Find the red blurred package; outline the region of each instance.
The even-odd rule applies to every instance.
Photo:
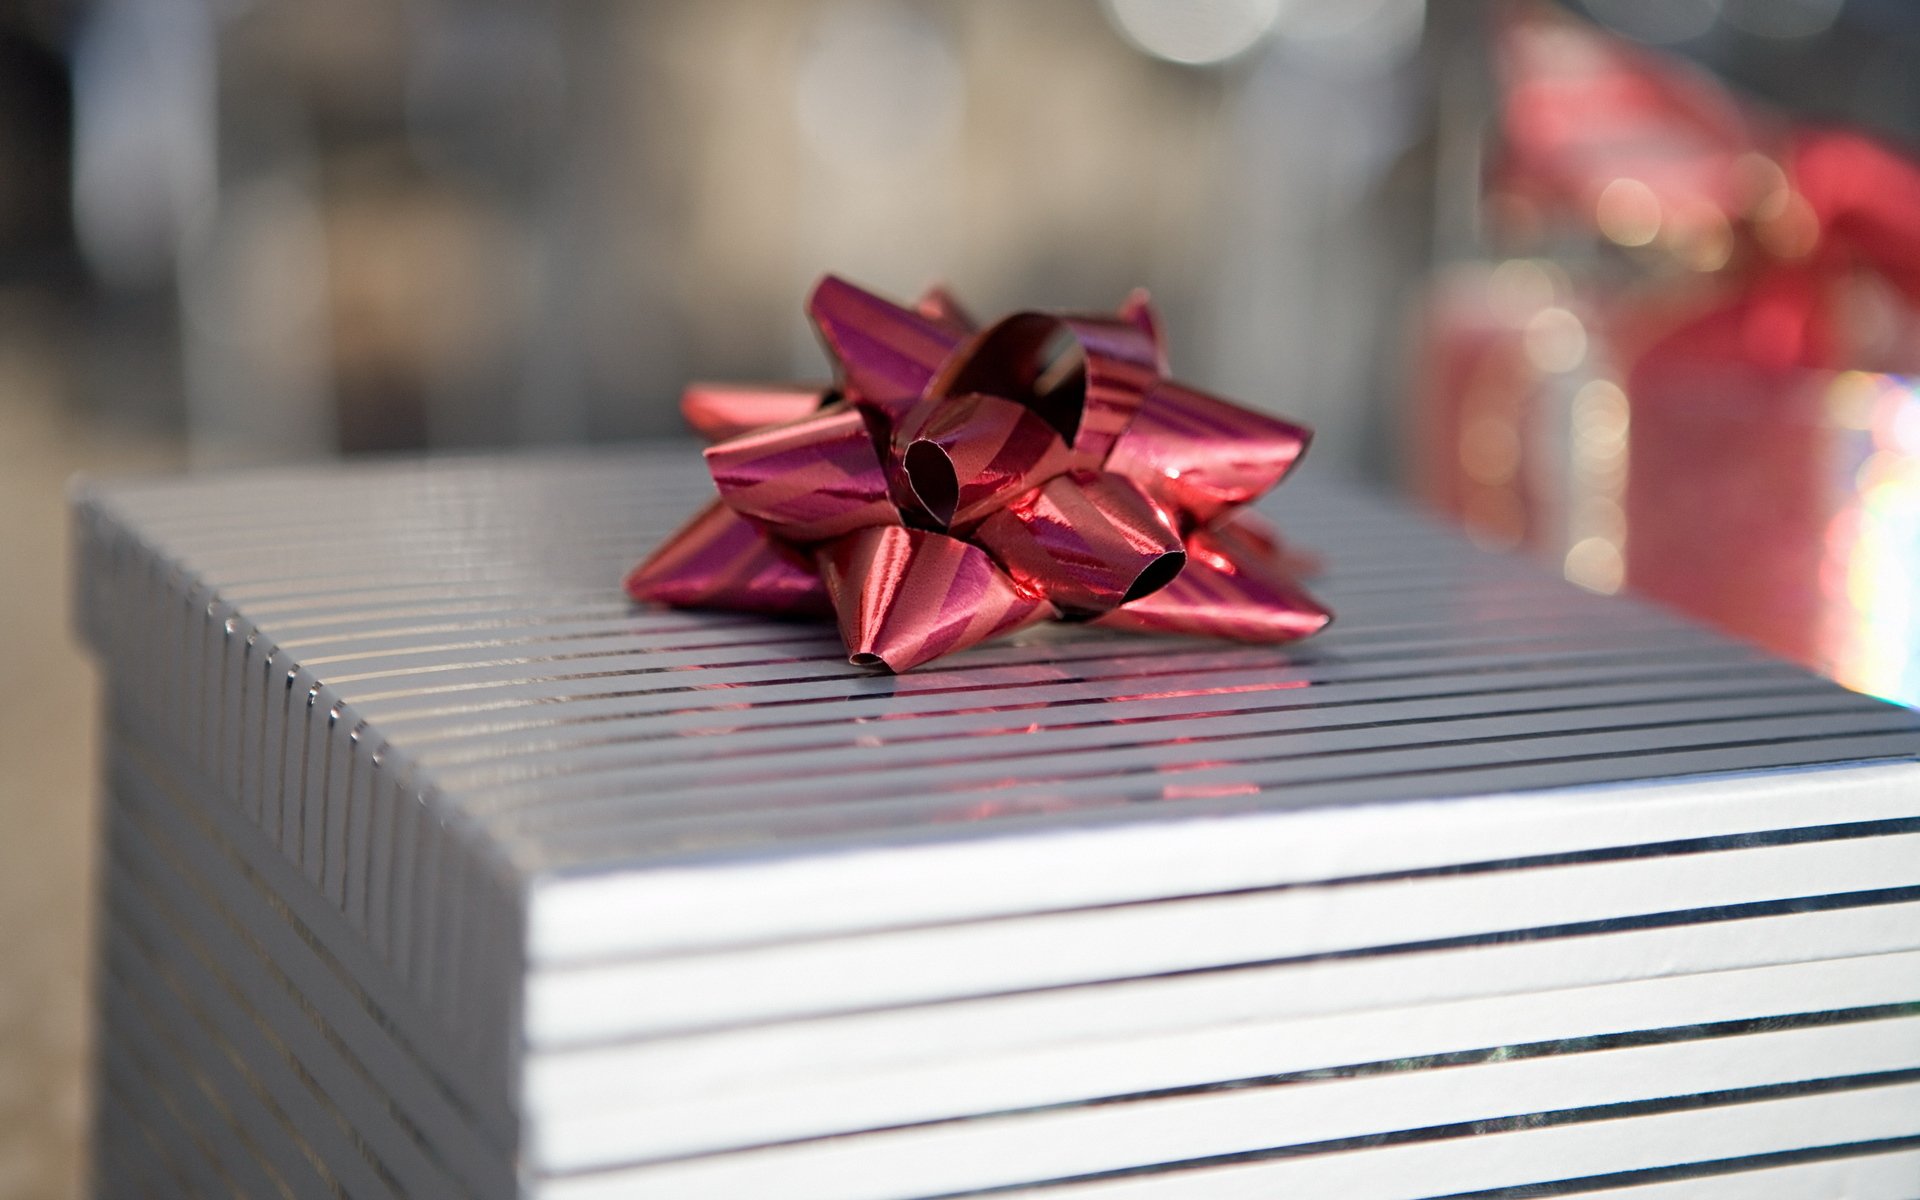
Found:
[[[1856,543],[1872,486],[1916,447],[1889,433],[1914,406],[1902,373],[1920,370],[1920,165],[1851,131],[1797,128],[1741,104],[1699,71],[1589,28],[1527,7],[1502,28],[1497,49],[1504,105],[1484,208],[1494,236],[1542,256],[1453,269],[1432,292],[1421,331],[1416,474],[1422,495],[1494,544],[1521,545],[1561,561],[1569,577],[1606,590],[1625,585],[1853,683],[1866,662],[1906,661],[1891,632],[1888,588],[1862,585]],[[1893,552],[1882,535],[1872,577],[1888,576],[1885,559],[1920,577],[1920,540]]]

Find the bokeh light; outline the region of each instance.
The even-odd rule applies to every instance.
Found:
[[[1920,382],[1894,377],[1848,371],[1833,379],[1824,409],[1837,421],[1834,489],[1842,499],[1828,525],[1821,581],[1826,621],[1822,667],[1846,686],[1901,703],[1920,704],[1920,578],[1911,565],[1920,557]]]
[[[1272,30],[1281,12],[1282,0],[1103,0],[1106,10],[1118,29],[1139,49],[1162,60],[1189,65],[1205,65],[1226,62],[1249,51]]]
[[[960,123],[964,94],[960,70],[941,27],[914,10],[862,0],[829,9],[804,48],[797,72],[794,114],[806,142],[830,160],[849,166],[873,164],[939,149],[953,137]]]
[[[1596,204],[1596,221],[1603,235],[1617,244],[1631,247],[1648,245],[1659,234],[1661,223],[1660,202],[1650,187],[1640,180],[1628,178],[1616,178],[1602,190]]]
[[[1580,366],[1587,356],[1588,336],[1584,325],[1578,316],[1564,307],[1552,306],[1540,311],[1528,321],[1524,334],[1525,351],[1529,360],[1540,371],[1550,373],[1568,373]]]

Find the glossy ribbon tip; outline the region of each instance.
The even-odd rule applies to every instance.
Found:
[[[840,367],[842,386],[852,400],[873,404],[890,412],[901,412],[918,400],[933,376],[967,334],[947,316],[937,320],[894,303],[830,274],[821,280],[808,300],[808,312],[829,352]]]
[[[800,544],[823,540],[856,528],[898,521],[865,417],[851,406],[839,405],[790,423],[750,432],[707,448],[704,455],[723,500],[737,512],[776,529],[783,538]]]
[[[1182,549],[1168,551],[1146,561],[1122,595],[1121,605],[1141,600],[1175,583],[1188,561],[1188,553]]]
[[[680,607],[715,608],[775,615],[824,616],[834,611],[826,588],[807,560],[773,541],[723,502],[716,500],[625,577],[624,588],[632,599]]]
[[[807,308],[838,368],[833,390],[803,385],[692,385],[681,401],[689,423],[716,440],[705,455],[721,497],[626,579],[635,600],[774,613],[834,611],[852,663],[900,671],[1046,618],[1091,619],[1149,632],[1193,632],[1260,641],[1287,641],[1325,625],[1329,615],[1288,574],[1292,552],[1253,526],[1241,507],[1283,478],[1307,446],[1308,430],[1169,381],[1159,324],[1143,292],[1135,292],[1114,317],[1017,312],[979,332],[956,298],[936,287],[908,308],[829,275],[813,290]]]
[[[1166,587],[1100,617],[1101,625],[1141,632],[1183,634],[1264,643],[1293,641],[1321,631],[1330,623],[1334,614],[1257,551],[1209,529],[1190,534],[1188,563]]]
[[[934,285],[921,294],[914,306],[916,312],[938,325],[962,335],[970,334],[976,330],[978,324],[957,298],[944,285]]]
[[[1116,475],[1078,472],[1055,478],[983,520],[972,537],[1001,563],[1016,586],[1046,598],[1064,613],[1082,619],[1104,613],[1167,585],[1181,571],[1186,549],[1165,515],[1128,481]]]
[[[812,414],[837,397],[829,388],[819,385],[786,385],[698,383],[685,388],[680,401],[681,412],[688,425],[711,442],[721,441],[764,427],[791,422]]]
[[[1147,338],[1153,349],[1157,371],[1163,376],[1169,373],[1169,367],[1159,318],[1146,288],[1135,288],[1129,295],[1119,311],[1121,319],[1134,325]]]
[[[1211,528],[1214,536],[1233,540],[1239,552],[1255,561],[1280,572],[1288,578],[1299,580],[1311,579],[1324,570],[1324,562],[1320,555],[1288,543],[1270,523],[1250,509],[1242,508],[1231,511],[1215,521]]]
[[[834,605],[851,663],[901,672],[1053,615],[1045,602],[1019,591],[980,548],[936,532],[895,526],[852,532],[816,551],[820,570]]]
[[[1135,480],[1155,498],[1203,523],[1234,507],[1243,505],[1276,486],[1302,457],[1312,434],[1301,425],[1245,409],[1170,381],[1163,381],[1150,392],[1130,428],[1120,437],[1109,460],[1109,468]]]

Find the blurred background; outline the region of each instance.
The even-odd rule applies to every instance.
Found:
[[[826,369],[799,302],[827,269],[902,297],[944,280],[981,314],[1019,307],[1109,308],[1144,283],[1162,308],[1179,376],[1317,427],[1316,460],[1401,488],[1492,547],[1524,550],[1597,591],[1636,590],[1887,698],[1920,701],[1920,329],[1919,7],[1904,0],[797,0],[405,0],[16,0],[0,9],[0,1103],[0,1198],[77,1195],[82,1130],[95,683],[68,631],[63,482],[75,470],[113,472],[622,439],[678,432],[676,393],[688,378],[820,377]]]

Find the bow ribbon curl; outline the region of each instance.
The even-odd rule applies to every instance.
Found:
[[[693,384],[681,398],[684,416],[714,443],[704,452],[720,497],[628,575],[625,588],[636,600],[782,615],[835,613],[852,662],[899,671],[1048,618],[1090,621],[1121,628],[1279,643],[1316,632],[1332,615],[1294,581],[1285,549],[1241,508],[1279,482],[1303,454],[1311,432],[1170,380],[1157,322],[1143,292],[1112,316],[1018,312],[980,329],[948,293],[935,288],[909,309],[828,275],[809,297],[808,312],[837,367],[834,386]]]

